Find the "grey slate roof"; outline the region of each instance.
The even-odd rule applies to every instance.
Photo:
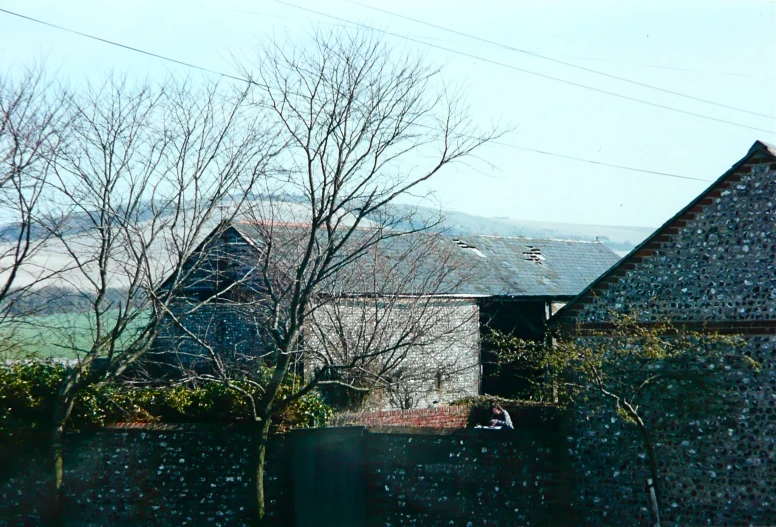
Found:
[[[443,234],[417,233],[400,235],[380,241],[380,255],[396,263],[412,250],[411,246],[433,247],[443,259],[448,252],[456,253],[462,263],[459,269],[446,280],[457,285],[449,287],[441,286],[434,292],[444,292],[461,296],[554,297],[573,297],[620,260],[614,252],[599,242],[570,241],[476,235],[455,236]],[[244,223],[234,223],[234,228],[257,244],[261,245],[260,235],[256,229]],[[345,294],[367,294],[372,292],[369,287],[351,283],[348,290],[340,290]],[[418,237],[432,237],[436,239],[434,244],[418,243]],[[302,226],[289,226],[291,230]]]
[[[618,261],[619,257],[607,247],[598,242],[547,240],[479,235],[465,235],[459,240],[476,249],[461,249],[472,262],[474,270],[464,285],[462,293],[491,296],[575,296]]]

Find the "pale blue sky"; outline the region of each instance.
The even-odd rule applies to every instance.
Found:
[[[662,109],[533,75],[387,35],[389,41],[426,51],[430,61],[446,64],[445,75],[450,81],[468,84],[472,110],[484,124],[498,119],[514,124],[515,131],[502,139],[504,143],[602,162],[710,180],[714,180],[742,156],[756,139],[776,143],[776,2],[747,0],[697,0],[605,1],[551,0],[490,2],[460,1],[358,1],[408,16],[588,68],[765,115],[748,114],[622,82],[401,19],[342,0],[288,0],[303,7],[545,75],[763,130],[755,130]],[[479,215],[562,222],[658,226],[705,188],[706,183],[632,172],[553,157],[492,144],[479,153],[496,168],[457,166],[430,184],[444,207]],[[302,35],[316,25],[339,24],[334,20],[270,0],[169,0],[120,2],[84,0],[0,0],[1,8],[208,68],[234,74],[230,55],[244,55],[257,40],[272,34]],[[15,69],[45,55],[47,65],[68,78],[94,77],[111,69],[140,77],[164,75],[166,71],[185,72],[185,68],[0,13],[0,67]]]

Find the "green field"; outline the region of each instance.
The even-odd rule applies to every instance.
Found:
[[[17,359],[34,357],[43,358],[77,358],[80,353],[89,349],[94,341],[95,333],[94,315],[86,313],[76,313],[74,314],[62,314],[28,317],[13,322],[0,329],[0,351],[5,359]],[[145,314],[133,322],[119,341],[119,346],[129,341],[147,322],[148,318]],[[109,325],[115,322],[116,312],[107,312],[105,324]]]

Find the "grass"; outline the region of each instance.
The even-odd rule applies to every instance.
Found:
[[[52,315],[26,317],[0,329],[0,353],[7,359],[39,358],[68,359],[76,358],[91,347],[95,336],[95,321],[93,313],[65,313]],[[118,342],[119,347],[128,342],[147,323],[148,315],[142,315],[131,323]],[[115,322],[116,311],[107,311],[104,323],[109,327]]]

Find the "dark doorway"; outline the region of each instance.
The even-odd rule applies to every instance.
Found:
[[[546,333],[546,303],[544,299],[534,300],[492,299],[480,303],[480,322],[482,329],[481,355],[482,373],[481,393],[517,399],[529,399],[534,393],[534,387],[531,380],[542,374],[525,361],[499,367],[493,344],[488,337],[493,330],[527,340],[544,340]]]

